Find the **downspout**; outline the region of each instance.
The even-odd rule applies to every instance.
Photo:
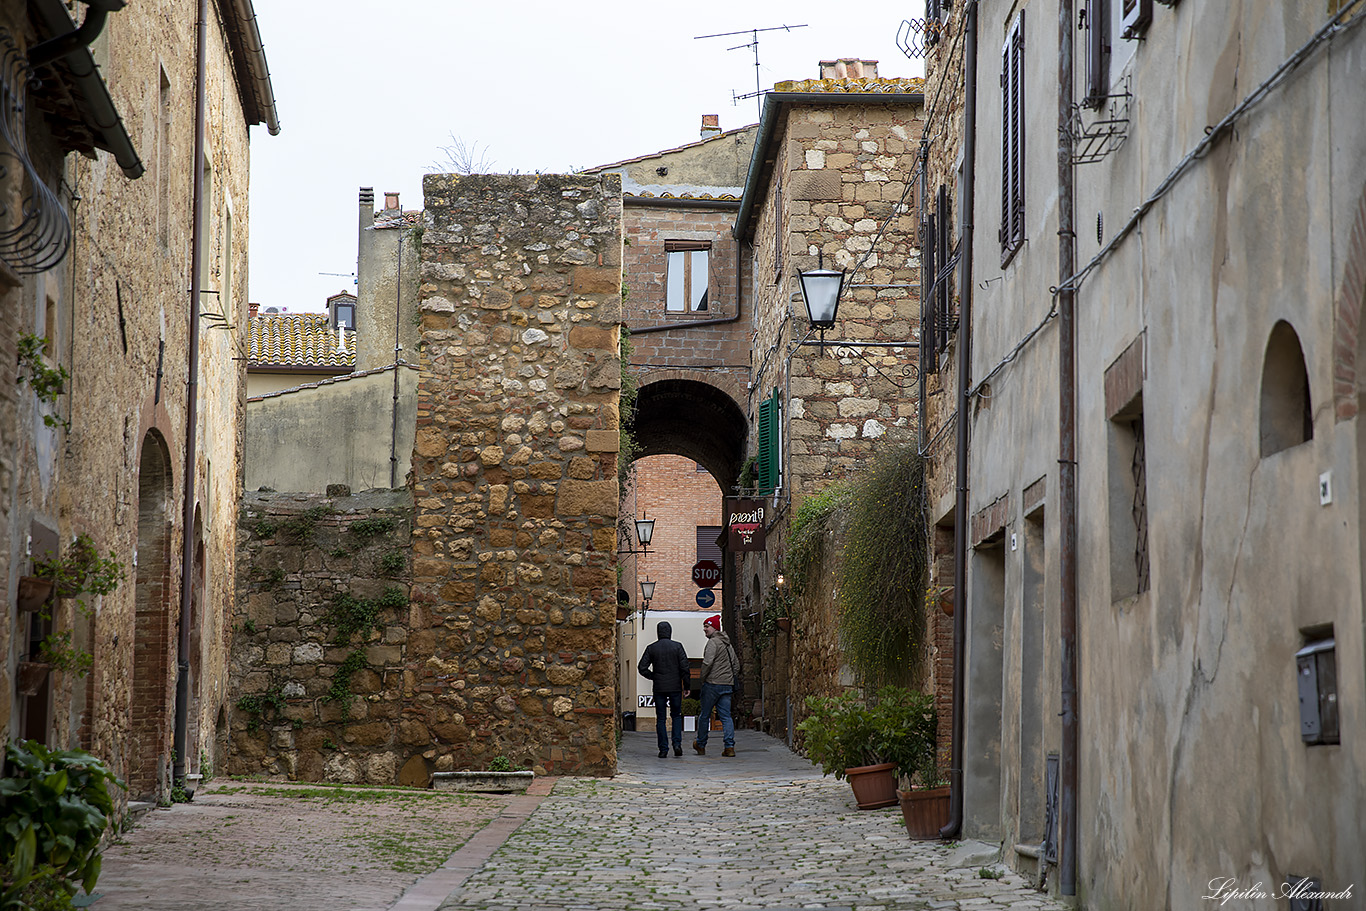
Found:
[[[183,527],[182,536],[183,550],[174,738],[173,783],[182,789],[185,781],[189,700],[189,667],[190,629],[194,576],[194,549],[195,478],[197,469],[197,389],[198,385],[201,281],[201,265],[203,257],[203,188],[205,147],[206,39],[208,16],[208,0],[199,0],[196,30],[196,96],[193,176],[190,311],[187,392],[187,424],[185,449]]]
[[[968,506],[969,390],[972,384],[970,375],[973,277],[973,256],[975,189],[975,133],[977,98],[977,2],[969,2],[965,10],[964,77],[965,81],[963,207],[959,275],[960,298],[957,360],[956,485],[954,537],[954,588],[956,607],[953,618],[953,701],[950,783],[950,820],[940,831],[941,838],[953,839],[959,836],[964,818],[963,776],[965,719],[966,615],[969,606],[966,591],[968,538],[970,529]]]
[[[399,364],[402,347],[399,340],[401,325],[401,288],[403,272],[402,261],[402,248],[403,228],[398,228],[398,247],[396,273],[395,322],[395,333],[393,353],[393,385],[391,417],[390,489],[397,488],[397,467],[398,463],[397,448],[399,393]]]
[[[1060,603],[1061,674],[1060,817],[1060,893],[1065,896],[1075,896],[1077,859],[1078,713],[1077,627],[1078,623],[1077,578],[1076,405],[1076,343],[1074,275],[1075,269],[1074,193],[1070,132],[1073,104],[1073,0],[1059,0],[1059,19],[1057,155],[1060,283],[1057,299],[1059,319],[1059,474],[1061,599]]]

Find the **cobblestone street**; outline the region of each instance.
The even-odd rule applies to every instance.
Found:
[[[626,733],[615,779],[539,779],[525,798],[215,781],[193,803],[147,816],[107,852],[95,907],[100,910],[239,909],[445,911],[608,911],[612,909],[849,909],[853,911],[1047,909],[1063,908],[996,864],[987,845],[949,845],[908,841],[897,809],[858,811],[847,783],[828,778],[772,737],[741,730],[734,760],[715,755],[656,758],[653,732]]]

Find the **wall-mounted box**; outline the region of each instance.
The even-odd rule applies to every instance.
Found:
[[[1309,745],[1339,743],[1339,729],[1336,678],[1335,641],[1332,637],[1309,642],[1296,653],[1298,690],[1302,741]]]

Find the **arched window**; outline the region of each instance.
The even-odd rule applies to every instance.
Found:
[[[1312,439],[1313,432],[1310,390],[1303,352],[1296,332],[1287,321],[1278,321],[1273,328],[1266,349],[1260,390],[1260,440],[1261,456],[1265,457]]]

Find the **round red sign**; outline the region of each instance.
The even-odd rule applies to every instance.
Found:
[[[716,562],[708,560],[703,560],[696,563],[692,569],[692,579],[699,588],[710,589],[721,582],[721,570]]]

